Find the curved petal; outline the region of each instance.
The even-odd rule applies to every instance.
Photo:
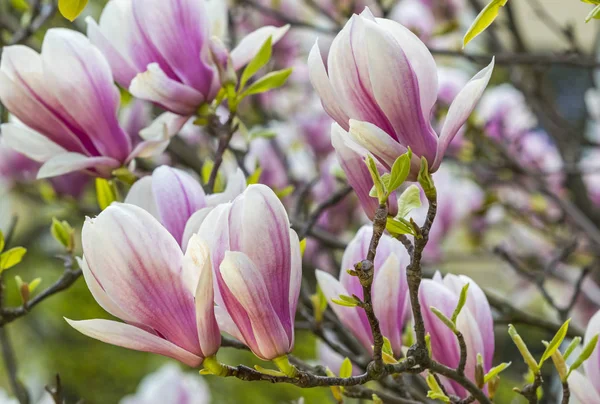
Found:
[[[219,327],[221,331],[226,333],[230,335],[239,341],[247,345],[248,345],[245,341],[244,337],[235,323],[227,311],[223,307],[219,306],[214,306],[215,315]]]
[[[589,359],[584,363],[584,367],[587,376],[594,386],[598,395],[600,396],[600,341],[599,341],[594,351]],[[600,334],[600,311],[598,311],[590,320],[588,324],[584,338],[584,343],[588,343],[595,335]]]
[[[481,97],[492,75],[494,66],[494,58],[490,64],[475,75],[460,92],[455,98],[450,107],[439,138],[438,146],[435,161],[431,168],[431,172],[436,171],[440,164],[444,156],[446,149],[456,134],[466,121]]]
[[[276,43],[286,34],[290,27],[289,24],[281,27],[265,26],[258,29],[245,36],[231,52],[232,66],[236,71],[251,61],[270,36],[272,39],[272,44]]]
[[[222,203],[226,203],[231,201],[239,195],[243,193],[247,186],[247,182],[244,174],[242,170],[238,167],[235,172],[227,177],[227,182],[225,190],[222,193],[207,195],[206,199],[208,206],[215,206]]]
[[[182,249],[186,250],[189,241],[193,235],[198,233],[202,224],[208,215],[212,210],[212,208],[205,208],[197,211],[189,218],[185,226],[181,243]]]
[[[109,176],[112,170],[118,168],[121,164],[116,160],[109,157],[90,157],[77,153],[66,153],[57,155],[44,163],[38,172],[37,177],[39,179],[49,178],[77,171],[92,169],[97,171],[102,176]]]
[[[157,63],[150,63],[146,71],[137,75],[132,81],[129,90],[134,96],[144,100],[151,101],[174,113],[185,116],[192,116],[200,105],[205,101],[204,95],[191,87],[187,86],[168,77],[162,69]]]
[[[132,148],[130,136],[120,127],[117,115],[120,99],[118,88],[114,85],[112,73],[109,65],[99,50],[93,46],[85,36],[73,30],[56,28],[48,31],[44,39],[41,54],[47,88],[65,108],[65,112],[88,136],[101,155],[112,157],[124,162]]]
[[[225,284],[231,294],[230,298],[235,299],[245,312],[239,313],[228,306],[227,310],[235,322],[239,314],[247,316],[250,322],[255,343],[250,346],[254,353],[262,359],[270,360],[286,354],[291,350],[291,342],[269,298],[269,291],[263,279],[263,275],[249,257],[242,252],[228,251],[220,266],[220,273]],[[246,334],[244,339],[249,340]]]
[[[385,132],[374,124],[367,122],[352,120],[351,118],[349,134],[356,143],[363,147],[374,155],[380,163],[390,170],[397,158],[407,152],[407,148],[395,141]],[[418,159],[418,157],[414,157],[413,160]]]
[[[429,121],[429,111],[422,111],[421,106],[418,78],[400,44],[384,29],[376,23],[363,18],[357,18],[357,30],[363,26],[362,30],[366,44],[366,60],[374,98],[381,109],[393,127],[394,132],[387,132],[393,136],[405,147],[410,146],[416,155],[426,157],[429,162],[434,162],[437,146],[437,137]],[[437,73],[433,72],[432,76],[426,80],[437,82]]]
[[[208,246],[200,240],[197,235],[191,238],[185,257],[184,267],[188,267],[187,272],[197,271],[195,293],[196,321],[198,329],[198,334],[202,355],[206,357],[214,355],[219,349],[221,342],[221,337],[214,311],[214,298],[212,266]]]
[[[172,137],[180,132],[183,127],[189,120],[189,116],[183,116],[168,112],[165,112],[157,117],[149,126],[141,130],[139,134],[144,140],[150,140],[163,139],[167,132],[168,137]]]
[[[65,149],[45,136],[25,126],[13,123],[8,123],[0,125],[3,144],[32,159],[39,162],[45,162],[58,155],[68,153]]]
[[[114,321],[98,319],[91,320],[75,321],[69,319],[65,319],[73,328],[85,335],[103,342],[134,350],[155,353],[175,359],[191,367],[198,367],[202,362],[203,358],[185,350],[174,344],[166,340],[134,326]]]
[[[152,177],[153,184],[152,187],[154,197],[160,217],[161,222],[177,241],[181,244],[186,224],[191,216],[197,211],[206,206],[205,195],[204,191],[199,182],[183,171],[166,166],[162,166],[154,170]]]
[[[193,296],[183,282],[182,275],[183,255],[179,246],[164,227],[147,212],[137,206],[117,203],[107,207],[97,218],[86,220],[82,233],[82,242],[84,254],[91,271],[101,286],[119,307],[138,323],[156,330],[164,338],[193,353],[200,355],[197,333]]]
[[[593,384],[589,378],[583,375],[579,371],[575,371],[569,376],[568,383],[573,398],[572,404],[591,404],[600,402],[600,393],[595,389]]]
[[[349,130],[349,119],[350,119],[339,102],[339,98],[335,92],[330,82],[317,41],[310,51],[308,59],[309,77],[314,89],[320,97],[323,107],[328,114],[345,130]]]
[[[293,346],[293,325],[296,313],[302,280],[302,257],[300,249],[300,242],[297,234],[294,230],[289,229],[290,244],[291,252],[291,267],[289,295],[289,305],[290,311],[289,315],[291,322],[292,330],[287,330],[289,335],[291,333],[292,337],[291,341]]]
[[[130,189],[123,203],[135,205],[149,212],[151,215],[160,220],[159,215],[158,208],[154,199],[152,187],[152,176],[147,176],[136,181]]]
[[[373,337],[369,325],[365,326],[365,322],[362,316],[366,317],[363,310],[356,307],[350,307],[342,306],[332,302],[333,299],[339,299],[339,295],[349,295],[348,291],[344,288],[342,284],[330,274],[320,270],[316,270],[315,274],[318,283],[330,306],[340,321],[354,336],[365,348],[368,352],[372,352]]]

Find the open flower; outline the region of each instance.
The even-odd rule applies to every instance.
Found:
[[[219,62],[225,64],[222,44],[210,37],[225,35],[227,23],[226,0],[112,0],[106,5],[98,25],[92,18],[88,19],[88,36],[107,58],[118,83],[140,99],[151,101],[176,114],[184,116],[193,116],[200,106],[213,100],[221,87],[221,80],[219,76]],[[231,67],[236,70],[248,63],[270,36],[276,42],[287,32],[288,26],[280,28],[268,26],[259,29],[245,37],[231,53]]]
[[[585,375],[577,371],[572,372],[568,380],[570,389],[572,394],[577,401],[582,404],[588,404],[600,402],[600,341],[597,345],[588,360],[584,362],[583,367],[585,371]],[[584,339],[584,344],[587,344],[595,335],[600,334],[600,310],[589,320]]]
[[[231,203],[219,205],[206,217],[198,233],[199,237],[209,244],[215,277],[215,300],[217,304],[215,310],[220,328],[247,345],[255,355],[264,360],[272,360],[285,355],[292,350],[294,341],[294,320],[301,283],[301,259],[298,235],[291,229],[287,214],[282,204],[273,191],[264,185],[251,185]]]
[[[114,85],[110,67],[102,55],[85,36],[75,31],[57,28],[48,30],[40,54],[25,46],[17,45],[4,48],[0,68],[0,101],[23,124],[14,122],[2,125],[3,141],[6,145],[38,162],[44,163],[37,174],[40,179],[83,170],[95,175],[109,177],[113,169],[128,163],[136,156],[144,157],[162,151],[168,143],[168,136],[164,136],[162,128],[156,133],[141,131],[146,140],[133,149],[130,136],[119,124],[117,113],[120,101],[119,89]]]
[[[127,196],[125,202],[136,205],[143,208],[157,218],[183,248],[185,250],[192,235],[197,232],[203,220],[209,212],[211,208],[221,203],[228,202],[232,200],[246,188],[246,180],[244,174],[239,168],[229,176],[226,189],[221,193],[207,195],[199,182],[184,171],[166,166],[159,166],[152,174],[137,181],[132,187]]]
[[[373,303],[375,314],[379,320],[382,334],[389,339],[395,356],[401,357],[402,333],[410,312],[408,289],[405,272],[409,259],[408,254],[400,242],[384,234],[381,239],[377,248],[374,265],[374,281],[372,287]],[[331,301],[342,295],[350,296],[355,295],[362,299],[364,295],[362,287],[358,278],[350,275],[346,271],[353,268],[355,264],[364,260],[367,256],[373,231],[371,226],[363,226],[344,252],[339,281],[329,274],[318,270],[316,274],[317,280],[330,305],[342,323],[360,342],[368,351],[372,350],[373,341],[372,332],[365,312],[363,308],[341,306]]]
[[[309,56],[309,66],[311,82],[321,98],[324,108],[339,125],[342,137],[371,153],[386,169],[390,169],[396,159],[410,148],[414,154],[410,179],[415,180],[418,172],[421,157],[426,158],[431,172],[436,171],[450,142],[468,118],[487,85],[493,70],[493,63],[475,75],[460,92],[450,107],[443,127],[439,136],[435,133],[430,121],[431,113],[437,98],[438,88],[437,68],[433,58],[425,45],[409,30],[397,22],[373,17],[368,8],[360,15],[354,15],[332,42],[326,68],[318,44],[313,47]]]
[[[467,360],[464,374],[474,382],[478,354],[482,354],[484,371],[486,373],[491,369],[494,352],[494,343],[493,320],[490,307],[485,294],[478,285],[469,278],[463,275],[448,274],[442,279],[441,273],[437,272],[432,280],[426,279],[422,281],[419,293],[419,301],[422,307],[422,313],[426,331],[431,335],[432,358],[445,365],[454,368],[458,366],[460,358],[460,350],[456,335],[429,309],[434,306],[450,319],[457,305],[461,291],[465,284],[469,283],[468,293],[466,303],[457,319],[457,328],[463,334],[467,348]],[[467,397],[467,391],[456,382],[441,378],[449,393],[463,398]]]
[[[214,312],[213,279],[208,247],[196,237],[191,238],[185,255],[171,234],[149,213],[138,207],[126,204],[113,204],[102,212],[97,218],[87,220],[83,227],[82,238],[84,257],[80,262],[87,285],[97,302],[108,312],[124,322],[99,319],[78,321],[67,320],[71,326],[86,335],[101,341],[131,349],[156,353],[176,359],[192,367],[200,365],[205,357],[215,355],[220,345],[220,335]]]

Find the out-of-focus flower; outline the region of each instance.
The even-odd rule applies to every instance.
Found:
[[[222,36],[226,33],[227,22],[226,1],[218,0],[207,1],[203,0],[113,0],[108,3],[101,16],[99,24],[88,18],[88,36],[107,58],[112,68],[117,82],[138,98],[151,101],[176,114],[184,116],[193,116],[200,106],[213,100],[221,87],[218,62],[220,58],[212,56],[216,41],[210,36]],[[278,28],[267,25],[246,36],[230,54],[232,69],[237,70],[249,62],[270,36],[276,42],[284,35],[288,27]]]
[[[585,372],[585,377],[582,373],[575,371],[570,375],[568,381],[571,392],[577,403],[584,404],[590,404],[600,402],[600,341],[590,357],[583,365]],[[587,344],[595,335],[600,334],[600,311],[598,311],[590,320],[585,333],[584,344]]]
[[[432,10],[428,7],[420,0],[404,0],[396,4],[389,14],[389,19],[396,21],[412,31],[416,35],[424,42],[428,42],[432,35],[435,28],[436,22]]]
[[[199,228],[202,221],[210,210],[205,208],[212,208],[220,203],[229,202],[242,193],[246,186],[246,180],[242,171],[238,169],[228,177],[227,186],[223,193],[207,195],[199,182],[184,171],[167,166],[162,166],[154,170],[153,174],[139,180],[133,185],[124,202],[141,207],[158,219],[182,247],[185,251],[190,238]]]
[[[211,396],[209,388],[206,382],[200,376],[183,372],[177,365],[172,364],[168,364],[163,366],[155,372],[144,377],[139,386],[136,394],[124,397],[119,404],[209,404],[211,401]]]
[[[436,101],[438,91],[437,70],[435,61],[425,45],[408,29],[393,20],[374,18],[367,8],[361,15],[354,15],[333,41],[325,68],[318,44],[313,47],[309,56],[310,78],[323,103],[325,109],[340,127],[337,131],[346,143],[353,142],[368,150],[388,171],[399,156],[406,152],[409,146],[414,154],[410,179],[416,179],[421,157],[426,157],[431,173],[438,169],[448,145],[468,118],[488,83],[493,70],[493,62],[474,76],[458,95],[450,107],[439,137],[430,124],[430,115]]]
[[[126,204],[113,204],[94,219],[88,219],[84,225],[82,235],[84,258],[80,263],[88,288],[98,303],[108,312],[124,322],[99,319],[78,321],[67,320],[71,326],[86,335],[104,342],[136,350],[155,353],[170,357],[193,367],[200,365],[205,357],[214,355],[219,348],[221,338],[215,317],[214,308],[212,271],[208,247],[196,237],[191,238],[185,255],[170,233],[150,214],[137,206]]]
[[[345,358],[340,354],[334,350],[328,345],[324,342],[318,339],[317,344],[317,355],[319,364],[321,364],[331,370],[334,374],[339,375],[342,364]],[[359,367],[353,365],[353,370],[352,374],[356,376],[362,373]]]
[[[212,264],[215,276],[215,311],[221,329],[247,345],[255,355],[264,360],[271,360],[285,355],[292,350],[294,342],[294,322],[301,281],[301,257],[298,236],[290,227],[288,216],[282,204],[273,191],[264,185],[259,184],[249,186],[246,191],[230,203],[220,205],[210,212],[202,224],[198,236],[210,246]]]
[[[460,350],[456,336],[438,317],[431,312],[430,307],[434,307],[441,311],[446,317],[450,318],[457,305],[461,291],[464,285],[469,283],[468,293],[466,303],[457,319],[457,327],[464,337],[468,352],[465,373],[467,377],[474,381],[478,354],[482,354],[484,371],[487,372],[491,369],[494,352],[494,341],[493,320],[490,307],[484,293],[476,283],[466,276],[448,274],[442,279],[441,273],[437,272],[432,280],[423,280],[419,292],[419,301],[422,307],[422,314],[426,330],[431,336],[432,355],[434,359],[447,366],[454,368],[458,366],[460,355]],[[441,378],[449,393],[465,398],[467,394],[466,390],[454,381]]]
[[[380,322],[382,334],[389,339],[394,353],[398,358],[401,354],[403,329],[410,313],[410,305],[405,271],[409,261],[408,255],[400,242],[384,234],[380,240],[374,262],[373,304],[375,313]],[[348,246],[343,255],[339,281],[327,272],[317,270],[316,274],[317,280],[330,305],[342,323],[360,342],[370,353],[372,349],[373,341],[372,332],[366,314],[362,308],[341,306],[332,302],[332,299],[338,299],[340,295],[350,296],[355,295],[362,299],[364,295],[359,279],[347,273],[347,269],[352,269],[356,263],[366,259],[373,231],[371,226],[363,226]]]
[[[130,136],[119,124],[117,113],[120,97],[109,66],[100,52],[80,33],[65,29],[55,28],[48,31],[43,42],[41,55],[21,44],[4,48],[0,68],[0,100],[21,123],[2,124],[3,143],[38,162],[44,163],[38,173],[38,178],[46,178],[82,170],[99,176],[110,177],[112,170],[130,162],[135,157],[147,157],[164,149],[168,143],[168,137],[161,128],[156,132],[148,131],[140,134],[146,139],[134,149]]]

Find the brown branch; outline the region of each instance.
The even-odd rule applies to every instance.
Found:
[[[218,127],[225,132],[225,136],[220,134],[219,143],[215,157],[214,165],[210,174],[209,179],[207,184],[207,188],[210,193],[214,193],[214,187],[217,177],[218,171],[223,161],[223,156],[228,147],[231,140],[238,127],[238,123],[234,123],[236,114],[232,113],[229,118],[225,125]]]
[[[562,383],[563,391],[563,395],[561,403],[564,404],[569,404],[571,393],[570,395],[570,390],[569,385],[567,381],[566,381]]]

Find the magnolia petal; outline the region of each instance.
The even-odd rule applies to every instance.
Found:
[[[218,350],[221,343],[221,337],[214,311],[214,299],[212,267],[208,246],[203,243],[196,234],[190,241],[185,256],[184,267],[191,267],[198,272],[195,294],[196,318],[199,340],[202,353],[204,357],[213,356]]]
[[[223,307],[219,306],[215,306],[214,309],[217,322],[219,327],[221,331],[226,333],[230,335],[239,341],[247,345],[243,336],[239,329],[227,311]]]
[[[183,234],[182,241],[181,245],[183,250],[187,249],[188,242],[194,234],[198,233],[202,224],[208,215],[212,210],[212,208],[207,208],[201,209],[192,214],[192,215],[188,220],[185,226]]]
[[[583,375],[579,371],[574,371],[569,377],[568,381],[572,402],[574,404],[591,404],[600,402],[600,391],[596,389],[591,379]]]
[[[202,362],[203,358],[185,350],[178,346],[166,340],[132,325],[122,323],[114,321],[99,319],[77,321],[65,319],[73,328],[85,335],[103,342],[134,350],[155,353],[175,359],[191,367],[198,367]]]
[[[13,123],[1,124],[2,140],[3,144],[32,159],[39,162],[45,162],[58,155],[68,153],[65,149],[45,136],[25,126]]]
[[[308,59],[309,75],[313,87],[319,96],[326,112],[345,130],[349,129],[349,118],[338,101],[339,99],[334,90],[330,82],[317,41],[310,51]]]
[[[439,138],[437,152],[434,164],[429,168],[432,173],[437,170],[444,156],[446,149],[456,134],[466,121],[478,102],[488,84],[493,72],[494,64],[494,58],[490,64],[475,75],[459,93],[455,98],[450,107]]]
[[[293,345],[294,337],[294,330],[293,326],[302,282],[302,257],[300,249],[300,242],[297,233],[291,229],[289,231],[291,255],[291,267],[289,297],[289,306],[290,310],[289,317],[292,321],[290,323],[291,327],[285,331],[290,335],[291,345]]]
[[[397,158],[407,152],[407,148],[395,141],[385,132],[374,124],[368,122],[358,121],[351,119],[349,134],[355,142],[363,147],[374,155],[381,164],[385,166],[389,171]],[[418,159],[416,156],[413,160]]]
[[[271,37],[273,46],[276,43],[286,34],[290,27],[290,25],[286,25],[281,27],[267,26],[262,27],[245,36],[231,52],[232,65],[234,70],[238,70],[252,60],[270,36]]]
[[[135,205],[149,212],[151,215],[160,220],[159,215],[158,208],[155,201],[152,186],[153,183],[152,176],[146,176],[135,182],[130,189],[124,202],[127,204]]]
[[[323,271],[317,270],[316,275],[317,281],[330,306],[340,321],[354,336],[365,348],[369,352],[373,351],[371,347],[373,343],[372,334],[370,328],[365,328],[364,322],[360,314],[362,310],[356,307],[350,307],[342,306],[332,302],[333,299],[339,299],[339,295],[348,295],[348,291],[343,287],[341,283],[330,274]]]
[[[152,188],[158,211],[160,216],[161,222],[177,241],[181,244],[185,228],[189,218],[197,211],[206,206],[204,190],[198,181],[183,171],[166,166],[162,166],[154,170],[152,177],[153,183]]]
[[[52,158],[44,163],[38,172],[37,178],[41,179],[54,177],[77,171],[86,170],[94,170],[103,176],[109,176],[111,171],[119,167],[120,165],[119,161],[109,157],[89,157],[85,155],[77,153],[63,153],[65,154],[56,155]]]
[[[227,2],[220,0],[206,0],[205,5],[206,11],[209,18],[211,28],[210,30],[210,34],[219,38],[222,40],[225,40],[228,34],[228,6]]]
[[[169,111],[184,116],[192,116],[200,105],[205,101],[205,97],[195,89],[178,82],[168,77],[157,63],[150,63],[146,71],[137,75],[132,81],[129,90],[135,97],[157,103]]]
[[[165,112],[157,117],[149,126],[141,130],[139,134],[144,140],[151,140],[164,139],[166,134],[170,138],[176,135],[190,119],[189,116],[183,116],[168,112]]]
[[[587,377],[591,382],[592,380],[597,392],[600,396],[600,341],[599,341],[594,351],[588,360],[584,362],[584,367]],[[584,343],[588,343],[595,335],[600,334],[600,311],[598,311],[590,320],[588,324],[584,338]]]
[[[238,315],[247,316],[250,322],[255,343],[250,346],[253,352],[262,359],[269,360],[288,354],[291,349],[290,340],[269,298],[269,291],[263,279],[263,275],[247,255],[241,252],[227,251],[220,267],[220,273],[233,298],[238,302],[244,311],[243,313],[233,312],[228,308],[229,313],[235,322]]]
[[[227,184],[225,190],[221,193],[207,195],[206,200],[208,206],[215,206],[222,203],[226,203],[231,201],[239,195],[243,193],[247,186],[247,182],[243,171],[238,167],[232,174],[227,177]]]

